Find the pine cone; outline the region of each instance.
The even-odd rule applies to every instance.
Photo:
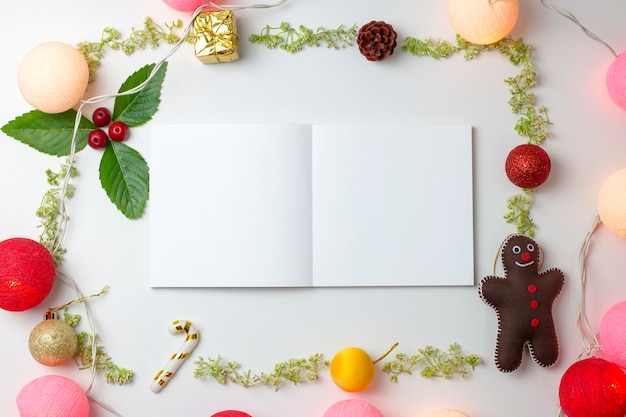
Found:
[[[382,21],[371,21],[360,28],[357,37],[357,43],[361,54],[365,56],[368,61],[381,61],[392,54],[397,44],[397,35],[392,26]]]

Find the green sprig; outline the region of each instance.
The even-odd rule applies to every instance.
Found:
[[[545,106],[536,106],[535,101],[535,96],[531,89],[537,85],[537,75],[531,60],[532,54],[532,47],[524,43],[522,39],[514,40],[510,38],[505,38],[495,43],[487,45],[477,45],[469,42],[457,35],[455,45],[443,40],[407,38],[402,49],[416,56],[430,56],[435,59],[447,58],[454,54],[462,52],[467,60],[477,57],[481,51],[496,50],[513,64],[521,68],[518,75],[504,79],[508,86],[511,97],[508,102],[513,113],[519,116],[514,126],[514,130],[521,136],[527,138],[527,143],[538,145],[550,136],[549,128],[551,124]],[[533,237],[535,233],[536,225],[530,215],[534,190],[523,190],[523,194],[514,195],[508,199],[507,206],[509,210],[504,217],[507,222],[515,224],[517,232]]]
[[[60,208],[62,199],[68,199],[73,197],[75,189],[73,185],[68,183],[64,192],[61,183],[68,173],[70,177],[74,177],[78,175],[76,168],[71,164],[68,157],[65,163],[62,164],[59,171],[55,172],[49,169],[46,172],[47,181],[51,188],[46,191],[35,214],[42,219],[39,226],[42,230],[39,239],[40,243],[50,251],[57,266],[61,264],[67,249],[60,246],[62,237],[61,228],[61,223],[68,220],[67,214],[62,214]]]
[[[229,382],[245,387],[249,387],[257,385],[273,386],[276,392],[285,383],[291,382],[295,385],[306,382],[310,382],[318,379],[319,371],[330,364],[324,359],[322,354],[314,354],[308,358],[296,359],[290,359],[284,362],[280,362],[275,365],[273,371],[268,373],[253,374],[250,370],[239,372],[240,367],[239,363],[233,361],[229,362],[225,362],[221,356],[214,359],[209,357],[205,359],[201,357],[195,361],[194,377],[199,379],[212,378],[221,384],[225,384]]]
[[[107,48],[117,51],[121,51],[126,55],[131,55],[137,50],[143,50],[149,47],[154,48],[158,47],[161,43],[170,44],[174,44],[180,41],[180,36],[175,32],[183,27],[183,23],[180,19],[169,24],[164,24],[165,28],[155,23],[150,17],[146,17],[143,24],[143,28],[137,29],[133,27],[128,38],[123,39],[119,31],[111,27],[104,28],[100,40],[96,42],[83,41],[77,44],[77,48],[84,56],[88,64],[90,77],[89,78],[90,82],[95,81],[96,70],[99,66]],[[191,43],[192,38],[189,34],[184,40]]]
[[[509,223],[514,223],[518,232],[533,238],[536,226],[533,220],[530,216],[530,212],[534,198],[534,189],[527,189],[523,188],[521,194],[514,195],[508,198],[507,203],[508,212],[504,215],[504,219]]]
[[[438,377],[448,379],[458,374],[463,378],[478,365],[481,363],[481,359],[475,354],[465,355],[457,343],[452,343],[446,352],[430,346],[425,346],[424,348],[418,349],[418,353],[410,356],[404,353],[399,353],[395,355],[395,359],[384,363],[382,371],[389,374],[392,382],[397,382],[399,374],[405,374],[412,375],[415,368],[422,365],[420,375],[425,378]]]
[[[296,28],[292,27],[286,22],[281,22],[280,26],[274,27],[267,25],[261,30],[259,34],[253,34],[249,36],[249,41],[254,44],[264,44],[267,48],[272,49],[278,47],[288,52],[293,53],[301,51],[304,46],[315,47],[325,44],[328,48],[332,48],[336,50],[348,47],[352,45],[357,33],[357,26],[356,24],[347,29],[341,25],[336,29],[326,29],[319,26],[315,31],[302,25]]]
[[[90,334],[84,331],[77,332],[78,347],[75,359],[78,366],[82,370],[94,368],[99,371],[104,371],[104,378],[107,383],[122,385],[132,382],[134,371],[116,365],[106,351],[104,347],[99,342],[99,336]],[[64,314],[64,319],[71,327],[75,328],[78,324],[80,320],[80,315],[70,314],[66,308]],[[95,357],[94,354],[94,341],[95,343]]]

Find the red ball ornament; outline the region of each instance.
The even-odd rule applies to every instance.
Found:
[[[623,417],[626,413],[626,375],[616,364],[600,358],[591,358],[576,362],[566,370],[561,380],[559,388],[559,396],[561,408],[568,417]]]
[[[540,146],[531,144],[524,144],[516,147],[511,151],[507,157],[505,165],[506,175],[512,183],[522,188],[534,188],[539,186],[548,178],[551,168],[551,164],[549,156]]]
[[[53,285],[56,273],[54,260],[49,251],[41,244],[33,240],[25,238],[12,238],[0,242],[0,308],[10,311],[23,311],[36,306],[42,302],[49,293]]]
[[[251,417],[250,415],[244,412],[235,410],[225,410],[212,415],[211,417]]]

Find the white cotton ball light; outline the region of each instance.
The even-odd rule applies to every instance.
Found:
[[[89,80],[89,69],[86,61],[81,53],[76,48],[61,42],[46,42],[33,47],[25,56],[18,67],[18,87],[25,100],[36,109],[46,113],[54,114],[64,112],[75,106],[80,100],[86,91]]]

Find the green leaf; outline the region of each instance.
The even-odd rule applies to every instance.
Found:
[[[162,84],[165,76],[167,65],[165,61],[158,69],[154,75],[143,89],[136,93],[116,97],[112,117],[113,121],[122,121],[130,127],[139,126],[149,121],[158,109]],[[140,85],[148,80],[156,64],[151,64],[143,67],[127,78],[120,88],[118,93],[128,91]]]
[[[142,216],[149,193],[149,169],[147,163],[137,151],[120,142],[110,141],[104,151],[99,168],[101,183],[109,198],[128,219],[136,219]]]
[[[2,127],[2,131],[9,136],[46,154],[57,156],[66,156],[70,154],[73,133],[77,112],[71,109],[64,112],[55,114],[44,113],[38,110],[34,110],[17,117]],[[86,118],[81,116],[76,138],[76,151],[82,150],[87,144],[87,137],[90,131],[97,127]]]

